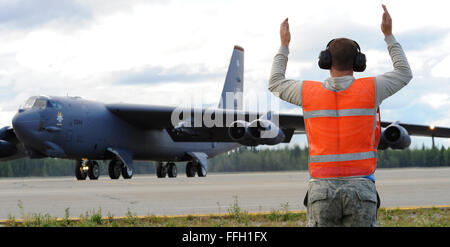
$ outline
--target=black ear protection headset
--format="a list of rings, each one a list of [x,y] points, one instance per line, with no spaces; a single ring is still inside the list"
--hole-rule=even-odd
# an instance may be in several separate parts
[[[330,53],[329,48],[330,44],[336,39],[332,39],[327,45],[325,50],[321,51],[321,52],[319,56],[319,60],[318,64],[321,69],[325,69],[327,70],[331,69],[332,60],[331,55],[331,51]],[[356,72],[362,72],[365,70],[366,66],[366,59],[365,54],[361,53],[360,47],[358,43],[355,41],[353,41],[357,49],[357,52],[354,58],[353,70]]]

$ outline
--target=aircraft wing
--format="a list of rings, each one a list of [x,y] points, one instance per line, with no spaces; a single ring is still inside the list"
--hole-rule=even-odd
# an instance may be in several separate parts
[[[412,124],[403,123],[399,123],[399,125],[403,127],[407,130],[409,135],[415,136],[434,137],[450,138],[450,128],[442,127],[429,126]],[[390,122],[383,122],[383,121],[379,124],[384,128],[389,126],[390,125],[394,123]]]
[[[173,127],[171,120],[171,116],[176,107],[166,106],[141,105],[137,104],[125,104],[120,103],[116,104],[107,104],[106,108],[120,118],[132,125],[138,127],[142,129],[163,129]]]
[[[173,140],[178,141],[204,142],[208,141],[217,142],[233,142],[228,133],[228,127],[230,127],[231,123],[237,120],[241,120],[249,122],[264,116],[266,113],[247,112],[238,110],[189,108],[183,109],[174,107],[131,104],[107,104],[106,106],[109,111],[130,124],[143,129],[167,129]],[[305,128],[304,125],[303,116],[294,114],[278,114],[271,116],[273,120],[278,117],[279,128],[283,130],[286,135],[285,142],[289,142],[294,133],[304,133]],[[196,125],[196,119],[202,120],[205,115],[210,119],[222,119],[214,122],[218,124],[206,128],[200,121],[200,125]],[[190,117],[185,116],[175,117],[172,124],[173,111],[182,111],[182,114],[189,114]],[[189,127],[183,127],[184,123],[191,121]]]
[[[164,106],[156,106],[129,104],[108,104],[106,108],[117,116],[130,124],[143,129],[166,129],[174,141],[193,142],[233,142],[228,133],[228,129],[230,126],[230,121],[226,121],[227,117],[231,117],[235,120],[243,120],[249,122],[264,115],[266,113],[260,113],[221,109],[214,109],[214,113],[212,119],[216,117],[214,114],[221,115],[223,121],[220,127],[215,126],[209,127],[196,127],[195,123],[191,122],[191,127],[178,126],[184,122],[180,119],[175,119],[173,126],[172,121],[172,112],[180,108]],[[283,142],[289,142],[293,134],[305,134],[304,120],[302,115],[294,114],[281,114],[274,115],[272,120],[278,119],[278,127],[285,133],[286,137]],[[397,123],[407,130],[409,135],[418,136],[437,137],[450,138],[450,128],[401,123]],[[183,114],[189,114],[191,120],[200,117],[200,121],[205,114],[208,114],[208,109],[192,108],[188,108]],[[392,124],[392,122],[386,122],[382,121],[381,126],[385,128]]]

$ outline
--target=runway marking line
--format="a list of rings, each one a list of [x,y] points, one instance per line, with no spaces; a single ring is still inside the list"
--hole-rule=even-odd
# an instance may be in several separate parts
[[[230,213],[216,213],[214,214],[193,214],[171,215],[151,215],[160,218],[172,218],[195,217],[217,217],[226,216]],[[386,210],[412,210],[420,209],[443,208],[450,208],[450,205],[435,205],[437,206],[430,205],[432,206],[427,206],[405,207],[399,207],[379,208]],[[263,211],[259,212],[248,212],[249,215],[268,215],[274,212],[271,211]],[[127,216],[117,216],[112,218],[114,220],[124,220],[128,218]],[[294,211],[289,211],[289,213],[306,213],[306,210],[292,210]],[[68,220],[71,221],[79,221],[82,219],[78,217],[69,217]],[[145,219],[151,216],[133,216],[133,218],[141,219]],[[0,220],[0,225],[5,225],[10,220]],[[15,222],[19,223],[23,223],[25,219],[15,219]],[[60,222],[66,219],[59,217],[55,219]],[[104,217],[101,219],[112,219],[109,217]]]

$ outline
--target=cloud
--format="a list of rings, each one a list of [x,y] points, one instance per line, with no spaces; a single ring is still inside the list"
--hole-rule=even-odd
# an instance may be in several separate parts
[[[450,97],[448,93],[431,93],[423,95],[420,99],[420,101],[429,105],[433,108],[436,109],[440,108],[444,106],[448,109],[450,108]]]
[[[79,23],[92,18],[92,14],[91,10],[72,0],[42,0],[36,1],[16,0],[14,1],[4,1],[0,2],[0,28],[7,29],[15,28],[18,29],[31,29],[55,20],[64,22]]]
[[[197,82],[214,79],[224,78],[226,76],[216,71],[208,71],[208,69],[201,65],[182,65],[172,68],[166,68],[159,66],[155,67],[149,66],[142,68],[125,71],[117,72],[112,76],[117,78],[112,84],[124,84],[128,85],[143,84],[152,84],[172,82]]]
[[[433,76],[438,77],[450,78],[450,55],[447,56],[435,66],[432,68],[431,73]]]
[[[17,111],[4,111],[4,110],[0,108],[0,128],[4,126],[12,126],[12,124],[11,122],[13,117],[16,112]]]
[[[131,11],[135,8],[141,5],[167,5],[171,3],[171,0],[76,0],[77,4],[78,4],[86,8],[91,9],[95,16],[99,16],[107,15],[118,12],[126,12]]]
[[[410,30],[402,33],[398,35],[399,39],[403,44],[403,48],[407,50],[420,50],[428,48],[429,46],[433,46],[442,41],[446,39],[446,37],[450,32],[450,27],[426,27],[428,28],[423,28]]]
[[[2,0],[0,3],[0,29],[7,30],[19,29],[20,30],[30,30],[44,26],[56,28],[61,30],[69,28],[74,29],[82,28],[91,22],[104,16],[120,12],[132,11],[135,6],[140,5],[169,4],[170,0],[41,0],[37,1],[23,0]]]

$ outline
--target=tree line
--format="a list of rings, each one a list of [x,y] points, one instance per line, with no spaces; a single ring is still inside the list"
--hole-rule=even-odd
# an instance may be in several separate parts
[[[307,170],[308,149],[295,146],[278,149],[259,149],[247,147],[241,147],[232,151],[217,156],[209,160],[208,172],[232,172],[255,171],[277,171],[300,170]],[[423,147],[419,149],[393,150],[379,150],[377,168],[386,168],[419,167],[437,167],[450,166],[450,149],[442,147],[429,149]],[[23,177],[32,176],[36,177],[57,176],[74,176],[75,161],[71,160],[57,159],[34,159],[24,158],[16,160],[0,162],[0,177]],[[147,162],[137,161],[135,164],[135,174],[150,174],[155,173],[155,162]],[[102,175],[108,175],[108,162],[99,161]],[[178,174],[184,173],[185,169],[185,162],[178,162]]]

